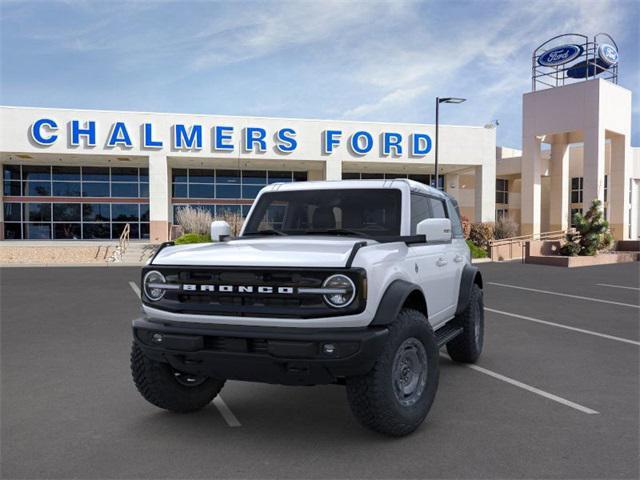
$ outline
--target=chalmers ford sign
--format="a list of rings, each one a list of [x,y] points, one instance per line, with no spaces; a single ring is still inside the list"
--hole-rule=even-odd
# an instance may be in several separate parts
[[[61,131],[65,130],[68,144],[72,147],[95,147],[99,142],[106,148],[130,149],[135,146],[145,150],[158,150],[168,148],[175,151],[203,151],[226,152],[261,153],[272,151],[279,155],[285,155],[295,153],[299,146],[296,129],[289,126],[278,128],[273,132],[259,126],[250,126],[239,129],[231,125],[173,124],[168,131],[163,131],[152,123],[133,124],[122,121],[115,121],[106,126],[91,120],[86,121],[74,120],[64,123],[52,118],[38,118],[29,127],[30,140],[40,147],[46,148],[61,141]],[[330,155],[344,143],[352,154],[359,156],[378,153],[383,156],[397,156],[405,154],[415,157],[422,157],[430,153],[432,146],[432,140],[429,134],[418,132],[403,134],[396,132],[382,132],[379,136],[366,130],[359,130],[346,134],[342,129],[324,129],[319,133],[322,147],[319,154]]]

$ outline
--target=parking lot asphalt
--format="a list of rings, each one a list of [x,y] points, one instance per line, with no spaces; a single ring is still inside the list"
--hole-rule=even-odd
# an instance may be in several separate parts
[[[440,385],[433,408],[423,426],[413,435],[400,439],[386,438],[360,428],[350,413],[343,386],[288,387],[227,381],[220,401],[197,413],[186,415],[169,414],[146,403],[134,388],[129,370],[130,322],[140,313],[139,301],[129,282],[139,283],[139,268],[5,268],[0,272],[1,400],[1,478],[555,478],[639,478],[640,380],[640,283],[638,263],[574,269],[508,263],[480,265],[485,283],[486,327],[485,349],[476,369],[456,364],[442,356]]]

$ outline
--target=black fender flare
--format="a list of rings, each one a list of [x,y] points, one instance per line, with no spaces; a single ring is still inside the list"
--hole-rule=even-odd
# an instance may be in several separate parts
[[[396,318],[409,296],[415,292],[419,294],[422,299],[425,317],[427,315],[426,304],[426,298],[422,290],[418,285],[399,279],[390,283],[382,297],[370,326],[383,326],[392,323]]]
[[[460,282],[460,287],[456,315],[460,314],[465,310],[468,305],[473,285],[477,284],[482,290],[483,286],[483,282],[481,274],[478,268],[467,263],[463,269]]]

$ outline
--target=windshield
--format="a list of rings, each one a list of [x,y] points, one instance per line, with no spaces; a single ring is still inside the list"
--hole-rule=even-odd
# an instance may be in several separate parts
[[[401,191],[397,189],[333,189],[329,190],[309,190],[265,193],[260,198],[252,214],[248,220],[243,235],[306,235],[319,234],[357,236],[370,238],[394,236],[400,235],[401,212]]]

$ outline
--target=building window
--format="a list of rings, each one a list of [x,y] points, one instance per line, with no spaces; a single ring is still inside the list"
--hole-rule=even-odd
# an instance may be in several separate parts
[[[505,219],[503,218],[508,218],[508,209],[506,208],[500,208],[496,209],[496,220]]]
[[[578,213],[582,214],[583,210],[582,208],[573,208],[571,209],[570,218],[570,222],[571,228],[575,228],[576,226],[576,224],[574,220],[574,216],[577,212]]]
[[[571,203],[583,203],[583,177],[573,177],[571,180],[571,193],[570,191],[571,199]]]
[[[131,239],[149,238],[149,206],[147,202],[149,177],[147,168],[129,167],[59,166],[25,165],[3,165],[4,196],[8,198],[4,205],[5,239],[117,239],[128,222],[131,228]],[[22,198],[11,199],[11,197],[44,197],[41,202],[26,201]],[[97,197],[100,201],[83,201],[88,197]]]
[[[508,197],[508,180],[504,179],[496,179],[496,203],[501,204],[509,204]]]
[[[604,178],[604,202],[607,202],[608,200],[608,175],[605,175]]]
[[[307,180],[307,172],[293,171],[261,170],[202,169],[172,169],[172,199],[190,199],[188,203],[173,203],[173,217],[175,222],[177,211],[187,206],[208,210],[214,216],[222,216],[225,212],[236,213],[246,217],[251,206],[245,203],[255,199],[261,189],[271,183],[287,183]],[[216,200],[215,204],[205,203],[206,200]],[[238,205],[240,199],[246,202]]]
[[[84,167],[62,166],[20,165],[3,165],[3,176],[4,196],[42,196],[65,197],[105,197],[148,198],[148,169],[135,167]]]

